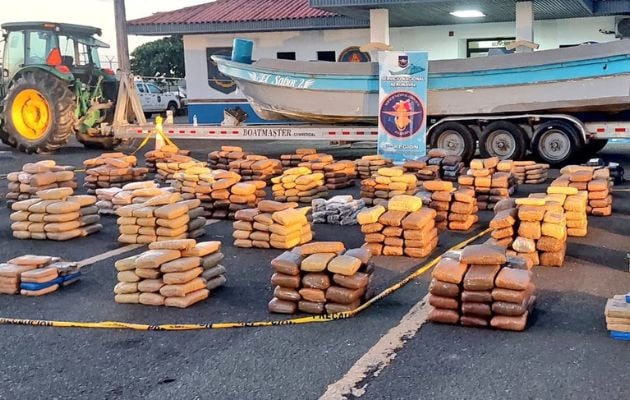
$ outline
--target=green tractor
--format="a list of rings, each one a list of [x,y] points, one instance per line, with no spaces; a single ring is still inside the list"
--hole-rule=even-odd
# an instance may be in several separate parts
[[[118,89],[118,80],[114,71],[100,67],[98,49],[110,47],[93,36],[102,34],[100,28],[68,24],[43,22],[3,23],[5,41],[0,86],[0,139],[5,143],[27,153],[42,153],[54,151],[65,145],[72,134],[76,134],[78,140],[88,147],[113,148],[117,143],[111,132],[111,128]]]

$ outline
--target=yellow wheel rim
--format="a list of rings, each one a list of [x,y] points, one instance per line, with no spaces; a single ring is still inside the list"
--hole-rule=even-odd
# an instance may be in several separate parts
[[[49,103],[40,92],[34,89],[27,89],[18,93],[18,94],[13,102],[11,112],[13,123],[16,129],[17,133],[28,140],[38,140],[42,138],[48,130],[51,120]]]

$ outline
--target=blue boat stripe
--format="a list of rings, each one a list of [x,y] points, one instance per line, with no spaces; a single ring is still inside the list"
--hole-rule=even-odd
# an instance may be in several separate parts
[[[630,74],[630,55],[620,55],[620,56],[528,67],[457,73],[429,73],[428,90],[449,90],[508,86],[602,77],[624,74]],[[226,75],[250,82],[303,89],[307,89],[323,91],[356,91],[379,92],[379,82],[377,76],[370,76],[314,75],[294,73],[287,73],[283,74],[272,70],[255,68],[255,65],[234,63],[228,60],[218,60],[219,70]]]

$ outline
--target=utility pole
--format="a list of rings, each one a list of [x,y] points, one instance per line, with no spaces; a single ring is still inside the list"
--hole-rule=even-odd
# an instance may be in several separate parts
[[[115,24],[116,30],[117,54],[119,69],[124,73],[129,73],[130,71],[129,51],[128,42],[127,26],[125,4],[125,0],[114,0]]]

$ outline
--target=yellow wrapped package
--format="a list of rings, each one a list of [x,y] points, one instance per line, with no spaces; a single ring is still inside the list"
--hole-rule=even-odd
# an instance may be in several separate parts
[[[392,181],[391,177],[385,176],[377,176],[373,179],[377,182],[376,183],[380,184],[389,185]]]
[[[558,239],[563,239],[566,234],[566,228],[562,224],[558,224],[545,222],[542,225],[542,235],[552,237]]]
[[[542,198],[519,198],[515,200],[517,205],[540,206],[544,206],[546,204],[546,200]]]
[[[398,211],[415,212],[421,209],[422,205],[422,200],[418,197],[407,195],[398,195],[390,199],[388,203],[388,209],[392,211]]]
[[[569,196],[570,195],[574,195],[578,193],[578,189],[573,187],[572,187],[551,186],[547,188],[547,193],[550,194],[560,194]]]
[[[378,171],[378,175],[389,177],[393,177],[402,176],[404,172],[403,171],[402,169],[394,168],[379,168]]]
[[[372,224],[377,222],[382,214],[386,211],[384,207],[379,205],[367,209],[361,212],[357,216],[357,222],[361,225]]]
[[[473,169],[483,169],[484,167],[484,161],[481,159],[472,159],[470,163],[470,168]]]
[[[291,175],[304,175],[309,174],[312,172],[309,168],[303,167],[294,167],[296,168],[291,168],[287,170],[284,172],[284,176]]]
[[[587,228],[568,228],[567,230],[568,236],[575,237],[583,237],[587,235]]]
[[[565,201],[564,206],[565,210],[569,211],[580,212],[586,212],[587,201],[587,197],[582,196],[578,194],[570,196],[569,195]]]
[[[391,182],[398,182],[405,183],[409,185],[416,185],[417,179],[415,175],[409,174],[404,174],[404,175],[393,177],[391,177]]]
[[[408,186],[406,183],[398,182],[393,182],[388,185],[390,191],[399,191],[404,192],[407,190]]]
[[[307,224],[308,222],[305,216],[302,212],[297,211],[294,209],[288,209],[274,213],[273,213],[272,217],[273,221],[279,224],[284,225],[288,225],[301,224],[299,225]]]

